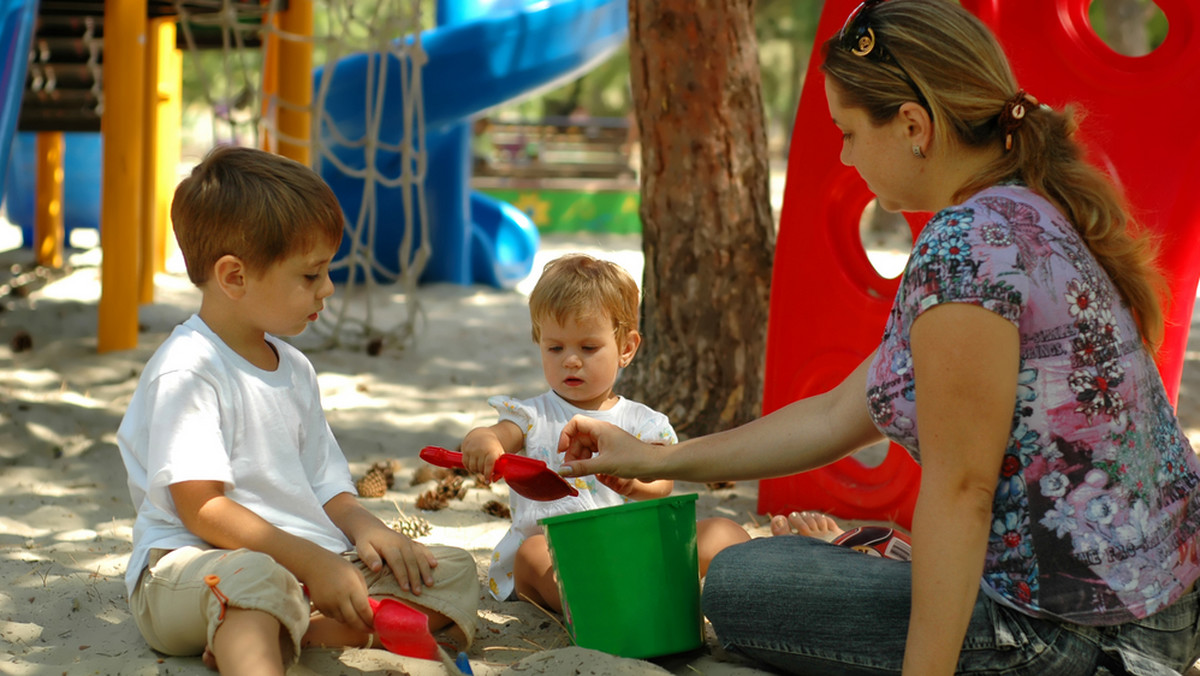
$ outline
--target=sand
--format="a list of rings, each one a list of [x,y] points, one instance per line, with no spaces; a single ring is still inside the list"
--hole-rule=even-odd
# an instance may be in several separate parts
[[[41,277],[21,270],[31,262],[30,251],[17,249],[15,228],[0,222],[0,227],[0,358],[0,674],[207,674],[199,658],[164,657],[146,647],[127,611],[123,579],[134,517],[114,436],[143,364],[173,326],[193,313],[199,299],[175,257],[156,281],[155,303],[142,307],[138,348],[98,355],[96,347],[99,249],[73,250],[68,271]],[[374,357],[351,339],[346,346],[321,350],[316,336],[301,336],[318,373],[328,419],[357,478],[378,460],[398,462],[395,484],[384,497],[362,502],[385,521],[417,516],[431,524],[424,542],[456,545],[473,552],[483,576],[491,550],[509,523],[482,510],[489,501],[507,502],[506,485],[470,486],[465,497],[436,512],[416,509],[416,498],[436,485],[434,479],[413,484],[415,471],[425,466],[416,455],[424,445],[455,446],[469,428],[495,420],[486,398],[497,393],[528,397],[545,390],[539,361],[530,341],[526,301],[531,279],[514,291],[432,284],[417,291],[421,312],[414,340],[406,346],[391,341]],[[739,676],[764,673],[722,653],[708,628],[706,646],[693,652],[652,661],[623,659],[573,646],[559,618],[524,602],[498,603],[485,593],[470,661],[474,674],[698,674]],[[446,667],[377,650],[307,650],[291,674],[443,674]],[[766,536],[765,518],[754,513],[758,484],[745,482],[715,492],[702,485],[678,483],[677,493],[697,492],[699,516],[723,515],[742,523],[756,536]],[[641,256],[638,237],[573,235],[546,237],[534,269],[565,251],[582,250],[622,263],[640,280]],[[1194,444],[1200,439],[1200,355],[1192,343],[1180,399],[1181,416]],[[396,286],[372,291],[374,324],[383,328],[402,324],[409,306]],[[365,304],[358,298],[350,308],[361,316]],[[14,283],[25,291],[6,293]]]

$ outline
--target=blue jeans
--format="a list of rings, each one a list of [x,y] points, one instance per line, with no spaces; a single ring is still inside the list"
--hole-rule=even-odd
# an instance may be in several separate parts
[[[757,539],[725,549],[710,564],[703,591],[703,608],[724,648],[768,668],[790,674],[841,675],[900,674],[910,612],[911,564],[878,558],[800,535]],[[1034,618],[997,604],[982,593],[978,595],[959,659],[957,673],[1015,676],[1134,674],[1138,676],[1167,676],[1185,672],[1200,652],[1200,601],[1195,590],[1147,619],[1114,626],[1092,627]]]

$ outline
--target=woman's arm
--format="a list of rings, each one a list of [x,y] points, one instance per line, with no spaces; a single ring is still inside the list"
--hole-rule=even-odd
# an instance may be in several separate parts
[[[666,478],[698,482],[755,479],[782,476],[819,467],[841,458],[883,437],[869,418],[866,395],[866,372],[872,357],[868,357],[835,388],[825,393],[797,401],[764,417],[733,429],[668,446],[646,444],[612,425],[581,416],[572,419],[565,428],[559,443],[559,452],[565,452],[567,465],[561,471],[566,477],[596,473],[648,480]]]
[[[1020,362],[1018,328],[998,315],[974,305],[951,303],[932,308],[913,323],[911,338],[916,394],[916,411],[922,463],[922,476],[913,527],[913,580],[912,605],[903,673],[924,676],[953,675],[980,584],[992,517],[993,498],[1012,424]]]

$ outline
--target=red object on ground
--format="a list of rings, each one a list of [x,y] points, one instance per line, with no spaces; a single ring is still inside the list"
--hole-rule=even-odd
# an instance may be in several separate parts
[[[545,462],[524,456],[506,453],[495,462],[491,479],[502,478],[507,482],[512,490],[529,499],[541,501],[547,501],[578,495],[578,490],[571,485],[560,475],[549,469]],[[427,462],[442,467],[463,469],[462,453],[434,446],[427,446],[421,450],[420,457]]]
[[[1166,307],[1166,335],[1156,358],[1171,401],[1176,402],[1200,267],[1200,201],[1186,188],[1200,185],[1200,129],[1189,120],[1200,96],[1200,4],[1192,0],[1155,0],[1170,24],[1165,42],[1149,56],[1134,58],[1116,54],[1093,32],[1087,13],[1092,0],[961,0],[963,4],[993,28],[1007,51],[1021,88],[1057,109],[1074,101],[1088,113],[1080,135],[1094,163],[1108,171],[1123,188],[1141,224],[1161,235],[1161,264],[1174,297]],[[819,52],[813,51],[794,128],[773,275],[767,349],[764,414],[834,387],[876,348],[899,280],[882,278],[869,263],[859,235],[860,215],[873,197],[854,170],[839,163],[840,137],[829,119]],[[921,471],[903,449],[892,444],[882,465],[869,468],[851,457],[807,473],[760,482],[758,511],[777,514],[798,510],[821,510],[842,518],[887,520],[910,528]],[[826,0],[817,35],[816,46],[837,32],[860,0]],[[915,236],[929,215],[908,216]]]
[[[368,598],[374,615],[374,629],[382,645],[390,652],[405,656],[429,660],[440,660],[438,646],[428,628],[428,617],[420,611],[393,598]]]

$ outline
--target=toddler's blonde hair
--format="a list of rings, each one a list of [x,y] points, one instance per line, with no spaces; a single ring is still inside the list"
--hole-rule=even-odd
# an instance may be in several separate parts
[[[562,324],[569,320],[579,320],[603,312],[611,319],[618,345],[622,347],[630,331],[637,332],[639,324],[639,291],[636,283],[630,274],[619,265],[584,254],[569,254],[548,263],[531,294],[529,301],[533,342],[540,343],[541,325],[548,318]]]

